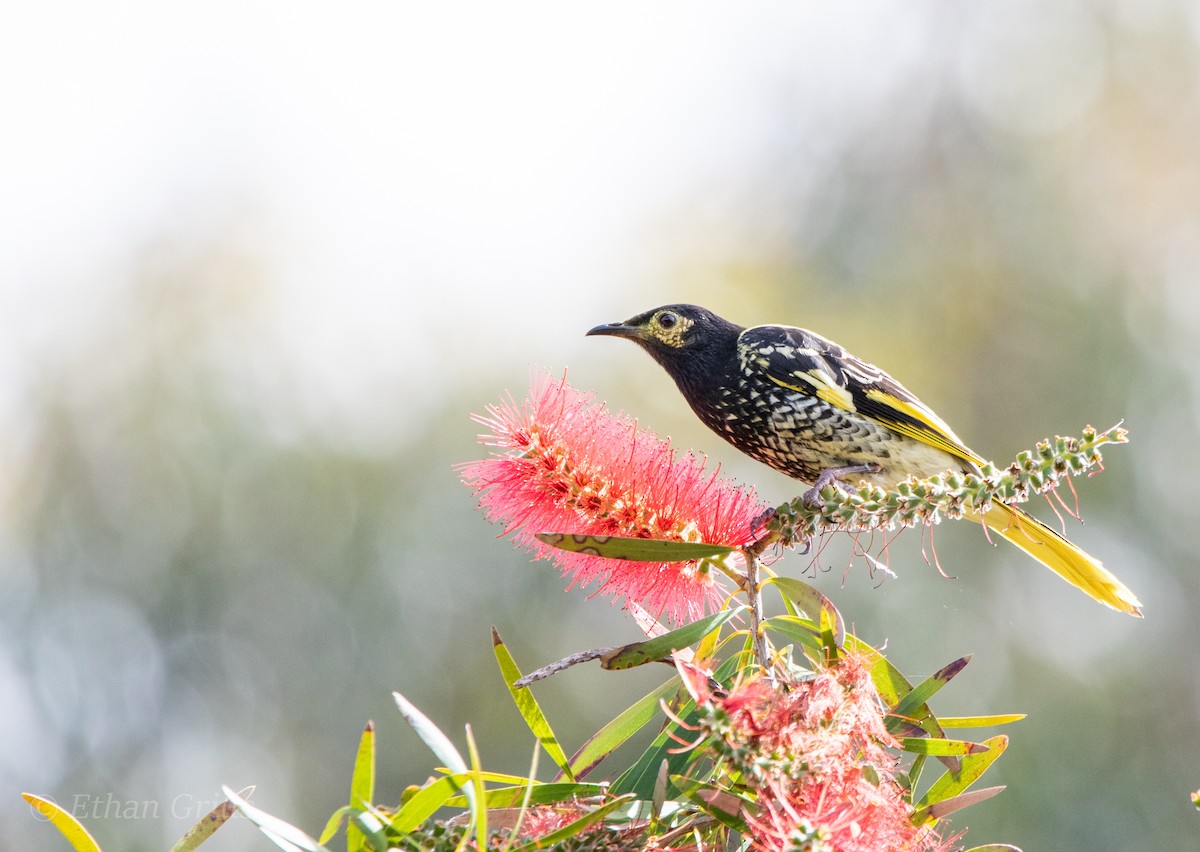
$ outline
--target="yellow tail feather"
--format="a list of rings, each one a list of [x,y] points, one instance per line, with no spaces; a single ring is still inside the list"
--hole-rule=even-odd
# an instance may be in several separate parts
[[[1135,594],[1098,561],[1043,523],[1019,508],[1001,503],[995,503],[981,520],[986,526],[1098,601],[1118,611],[1141,617],[1141,605]]]

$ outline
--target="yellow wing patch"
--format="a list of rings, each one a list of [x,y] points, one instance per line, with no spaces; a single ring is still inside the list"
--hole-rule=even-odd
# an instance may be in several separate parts
[[[978,464],[984,463],[984,459],[964,445],[949,426],[933,412],[920,404],[900,399],[877,388],[866,389],[866,396],[877,403],[884,409],[893,409],[917,421],[920,425],[904,420],[879,416],[880,420],[894,431],[942,450],[953,456]]]
[[[793,371],[792,375],[809,386],[807,387],[798,384],[791,384],[768,372],[765,376],[779,386],[801,393],[810,394],[815,392],[817,397],[834,406],[850,412],[855,412],[856,408],[850,391],[840,385],[830,382],[828,376],[818,371]]]

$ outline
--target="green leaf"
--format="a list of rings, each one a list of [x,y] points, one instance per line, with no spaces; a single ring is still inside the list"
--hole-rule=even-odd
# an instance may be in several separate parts
[[[1021,848],[1007,844],[989,844],[984,846],[974,847],[969,850],[965,850],[965,852],[1022,852]]]
[[[679,690],[679,677],[673,677],[636,702],[605,725],[582,746],[570,760],[571,772],[576,779],[582,779],[601,761],[658,716],[660,702]]]
[[[915,737],[904,737],[899,740],[902,749],[911,753],[935,756],[960,756],[981,753],[987,750],[987,746],[977,743],[939,738]]]
[[[918,754],[914,759],[906,775],[907,779],[904,785],[908,790],[907,800],[911,803],[912,795],[916,789],[928,755]]]
[[[342,824],[342,822],[355,812],[355,809],[349,806],[342,806],[336,810],[329,818],[318,839],[319,843],[324,844],[328,843],[336,835]]]
[[[835,633],[835,641],[839,647],[845,644],[845,635],[844,624],[836,607],[828,597],[815,587],[799,579],[788,577],[774,577],[764,580],[763,585],[772,585],[779,589],[782,594],[810,617],[814,623],[819,623],[822,612],[827,613],[830,624]]]
[[[763,621],[763,628],[772,631],[800,644],[806,656],[811,660],[821,658],[824,653],[825,648],[821,631],[807,618],[790,615],[781,615],[769,618]]]
[[[1005,750],[1009,739],[1003,735],[997,735],[983,742],[990,749],[985,753],[966,756],[961,759],[961,767],[956,771],[951,770],[943,774],[915,804],[914,823],[918,824],[931,818],[929,811],[931,806],[964,793]]]
[[[908,692],[890,711],[889,716],[919,720],[931,714],[926,705],[928,700],[965,667],[972,657],[968,655],[956,660],[939,670]]]
[[[612,792],[617,795],[632,794],[639,800],[648,800],[652,798],[660,769],[665,762],[669,776],[678,775],[694,757],[692,753],[681,750],[678,731],[675,723],[671,723],[662,730],[639,759],[612,783]],[[694,724],[697,718],[694,704],[689,700],[685,706],[690,709],[682,718],[686,724]]]
[[[375,730],[372,722],[368,721],[362,733],[352,773],[349,806],[353,809],[362,810],[373,801],[375,778]],[[360,852],[367,848],[367,840],[358,827],[351,820],[347,825],[347,852]]]
[[[1026,714],[996,714],[998,715],[982,716],[948,717],[944,716],[937,718],[942,727],[949,729],[999,726],[1019,721],[1026,718]]]
[[[650,539],[558,533],[538,533],[534,536],[543,543],[566,551],[622,560],[645,562],[695,561],[700,559],[728,554],[736,549],[729,546],[713,544]]]
[[[792,577],[772,577],[765,580],[762,584],[775,586],[784,597],[786,602],[790,602],[807,614],[818,631],[823,651],[818,657],[810,657],[815,665],[823,667],[836,660],[846,640],[844,623],[837,609],[830,599],[817,589],[809,584]]]
[[[418,827],[451,799],[463,782],[465,775],[443,777],[426,785],[413,794],[390,819],[390,826],[400,834],[407,834]]]
[[[220,803],[199,821],[171,848],[170,852],[191,852],[205,841],[237,811],[236,807],[231,801],[227,800]],[[240,792],[245,795],[252,787]]]
[[[287,852],[329,852],[325,847],[296,827],[251,805],[227,787],[222,787],[223,794],[236,806],[238,811],[279,847]]]
[[[393,692],[393,696],[402,716],[431,750],[451,772],[467,775],[469,770],[465,761],[446,735],[430,720],[398,692]],[[473,792],[468,784],[463,789],[469,800],[473,800]]]
[[[476,831],[476,848],[482,850],[487,849],[488,843],[488,821],[487,808],[481,804],[486,792],[482,775],[481,762],[471,726],[467,725],[465,730],[469,753],[471,760],[471,787],[464,787],[464,793],[473,788],[474,795],[468,797],[472,805],[471,809]]]
[[[442,763],[453,772],[467,774],[469,770],[465,760],[444,733],[399,692],[393,692],[394,699],[402,716]]]
[[[536,783],[531,785],[527,783],[487,790],[483,800],[486,807],[491,809],[516,807],[524,801],[527,793],[530,804],[551,804],[575,798],[585,798],[604,795],[607,791],[606,785],[575,782],[549,783]],[[444,805],[452,807],[461,807],[466,804],[465,797],[455,795],[445,800]]]
[[[363,839],[364,843],[363,849],[368,849],[372,852],[385,852],[388,848],[388,840],[385,828],[387,822],[383,815],[378,813],[368,804],[366,810],[352,812],[350,822]]]
[[[902,697],[911,691],[912,686],[903,674],[875,648],[850,634],[845,644],[848,648],[864,656],[869,663],[872,680],[880,697],[888,707],[894,707]]]
[[[699,641],[707,634],[742,614],[747,607],[741,607],[724,610],[654,638],[611,649],[600,657],[602,667],[609,670],[625,669],[666,658],[674,651],[691,645]]]
[[[573,770],[567,757],[530,688],[515,688],[514,683],[522,677],[522,673],[500,637],[497,630],[492,627],[493,648],[501,673],[520,714],[531,731],[554,762],[569,779],[574,780]]]
[[[38,814],[56,827],[77,852],[101,852],[99,845],[86,829],[67,811],[51,800],[29,793],[22,793],[22,797]]]

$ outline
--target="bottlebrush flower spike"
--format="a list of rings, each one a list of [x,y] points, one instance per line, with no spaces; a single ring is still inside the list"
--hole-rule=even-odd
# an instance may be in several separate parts
[[[480,494],[480,506],[491,521],[506,524],[505,532],[538,556],[550,556],[573,585],[597,583],[597,593],[627,603],[635,601],[655,616],[679,624],[691,621],[718,607],[725,593],[704,562],[636,562],[615,560],[550,548],[533,538],[538,532],[560,532],[697,542],[740,547],[753,541],[755,520],[766,510],[750,487],[742,487],[705,470],[705,460],[690,453],[676,454],[669,445],[621,414],[609,414],[593,397],[574,390],[566,381],[543,374],[534,377],[528,396],[520,406],[511,397],[473,419],[490,430],[479,437],[480,443],[500,450],[491,458],[461,466],[460,473],[463,482]]]

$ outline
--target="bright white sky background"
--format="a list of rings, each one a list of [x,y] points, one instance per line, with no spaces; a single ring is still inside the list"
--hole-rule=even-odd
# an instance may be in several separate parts
[[[641,309],[661,271],[645,247],[672,210],[686,203],[722,216],[779,137],[781,120],[810,130],[797,143],[815,176],[861,119],[876,114],[897,86],[935,78],[927,64],[945,62],[982,110],[1027,131],[1083,108],[1103,83],[1095,21],[1073,2],[1039,13],[1040,31],[1021,34],[1024,3],[975,12],[963,28],[972,51],[939,40],[939,3],[863,7],[804,3],[632,3],[590,8],[570,3],[182,4],[18,4],[4,14],[0,40],[0,415],[12,425],[41,360],[76,344],[110,305],[141,252],[164,240],[184,243],[232,236],[267,258],[270,303],[230,353],[246,369],[288,373],[350,427],[378,389],[408,382],[401,372],[469,332],[499,347],[536,326],[518,320],[537,315],[542,364],[580,344],[581,328]],[[1045,39],[1048,51],[1075,59],[1052,87],[1026,85],[1025,62],[996,83],[991,71],[1031,38]],[[730,214],[728,240],[752,239]],[[558,328],[551,305],[577,322]],[[452,369],[471,370],[474,358],[466,352]]]

